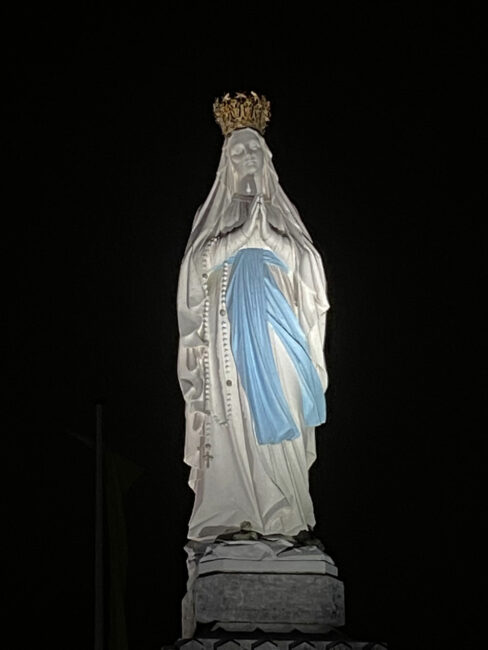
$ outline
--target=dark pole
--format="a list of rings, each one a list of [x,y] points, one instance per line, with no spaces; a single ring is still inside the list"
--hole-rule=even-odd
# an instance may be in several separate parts
[[[94,589],[95,593],[94,620],[94,650],[103,650],[104,640],[104,612],[103,589],[103,450],[102,427],[102,403],[96,403],[96,428],[95,461],[96,465],[95,470],[95,564]]]

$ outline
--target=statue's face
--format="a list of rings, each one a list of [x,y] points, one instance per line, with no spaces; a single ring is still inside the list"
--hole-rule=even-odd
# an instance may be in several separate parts
[[[264,154],[257,136],[251,129],[235,130],[230,136],[231,140],[229,144],[230,155],[234,169],[240,180],[250,175],[254,175],[262,171],[263,165]]]

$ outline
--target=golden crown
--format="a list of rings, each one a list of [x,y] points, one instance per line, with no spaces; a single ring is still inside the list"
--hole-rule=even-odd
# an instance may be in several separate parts
[[[235,97],[232,98],[227,92],[222,99],[216,98],[212,108],[217,122],[221,128],[224,136],[239,128],[251,127],[257,130],[263,135],[271,116],[270,103],[263,94],[260,98],[253,90],[248,94],[240,92],[235,93]]]

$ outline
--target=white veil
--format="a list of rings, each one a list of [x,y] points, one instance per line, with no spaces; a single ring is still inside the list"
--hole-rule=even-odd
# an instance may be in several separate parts
[[[186,251],[192,246],[196,249],[204,241],[233,229],[238,225],[235,211],[230,213],[227,209],[237,189],[237,177],[234,171],[230,155],[230,145],[233,132],[224,139],[220,161],[215,180],[206,200],[200,207],[195,215]],[[262,193],[271,200],[271,204],[275,209],[268,218],[273,226],[282,233],[299,240],[304,237],[311,242],[311,238],[301,219],[297,210],[285,193],[279,183],[278,176],[272,161],[272,154],[263,136],[254,129],[248,127],[239,130],[249,130],[259,141],[263,150]]]

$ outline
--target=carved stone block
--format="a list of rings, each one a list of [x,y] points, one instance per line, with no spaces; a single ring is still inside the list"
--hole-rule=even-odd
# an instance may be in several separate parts
[[[214,622],[223,629],[235,631],[241,630],[246,631],[259,627],[268,631],[287,631],[294,628],[305,631],[319,631],[344,625],[344,590],[343,583],[335,577],[327,575],[301,574],[269,574],[217,573],[199,577],[195,582],[194,597],[196,621],[202,623]]]

